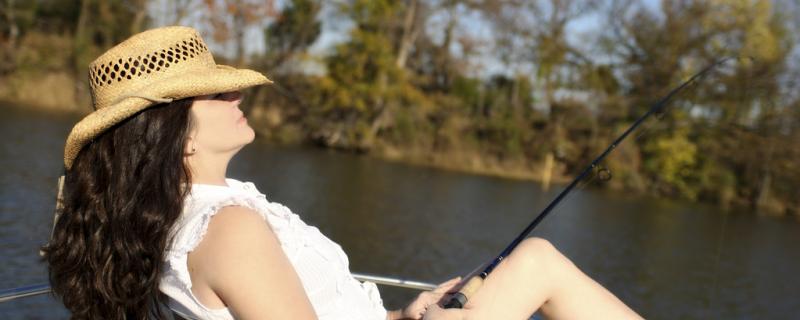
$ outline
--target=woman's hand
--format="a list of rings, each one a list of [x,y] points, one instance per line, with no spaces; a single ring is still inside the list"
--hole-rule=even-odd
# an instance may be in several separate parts
[[[429,306],[422,319],[425,320],[465,320],[464,309],[444,309],[435,303]]]
[[[438,285],[433,291],[425,291],[419,294],[416,299],[412,301],[409,305],[402,309],[400,313],[401,319],[422,319],[423,316],[430,307],[438,307],[437,304],[442,298],[442,297],[457,285],[458,285],[462,277],[456,277]]]

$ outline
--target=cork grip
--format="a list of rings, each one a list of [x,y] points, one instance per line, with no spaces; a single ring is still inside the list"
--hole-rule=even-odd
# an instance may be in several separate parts
[[[483,284],[483,279],[479,276],[472,276],[467,282],[459,291],[460,292],[469,298],[473,296]]]
[[[466,304],[470,297],[471,297],[479,290],[483,283],[483,279],[479,276],[472,276],[461,288],[460,290],[452,295],[449,301],[445,304],[445,308],[463,308]]]

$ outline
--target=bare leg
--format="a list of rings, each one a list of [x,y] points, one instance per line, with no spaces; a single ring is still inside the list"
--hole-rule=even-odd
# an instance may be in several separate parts
[[[528,319],[536,310],[540,310],[549,319],[641,319],[638,315],[607,290],[582,272],[569,260],[554,248],[548,241],[537,238],[529,238],[524,241],[488,276],[483,285],[465,306],[465,319]]]

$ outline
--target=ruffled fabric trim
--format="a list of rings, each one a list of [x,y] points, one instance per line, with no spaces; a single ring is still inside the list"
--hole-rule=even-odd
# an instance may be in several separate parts
[[[361,287],[367,295],[369,299],[372,304],[372,308],[377,314],[382,315],[379,319],[385,319],[387,312],[383,304],[383,302],[376,284],[372,282],[366,281],[361,283]]]

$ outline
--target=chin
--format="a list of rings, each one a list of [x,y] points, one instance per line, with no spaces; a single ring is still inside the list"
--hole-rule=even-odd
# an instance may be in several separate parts
[[[254,129],[253,129],[248,126],[246,132],[247,137],[245,140],[245,144],[249,144],[253,142],[255,138],[255,133]]]

